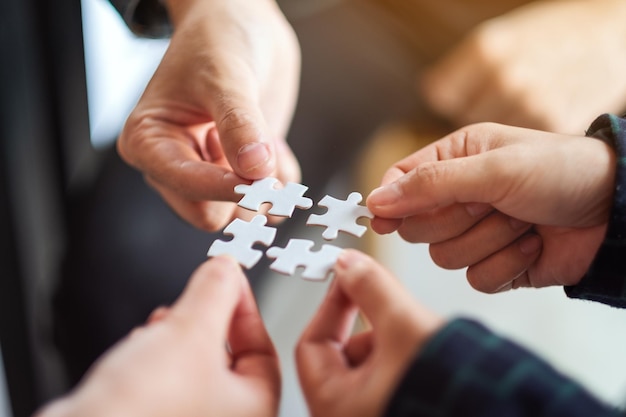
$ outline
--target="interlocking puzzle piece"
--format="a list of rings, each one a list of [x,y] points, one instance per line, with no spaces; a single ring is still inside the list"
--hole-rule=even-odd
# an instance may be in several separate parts
[[[256,243],[261,243],[269,247],[273,243],[276,233],[276,228],[264,226],[267,221],[267,217],[263,215],[258,215],[253,218],[251,222],[247,222],[238,218],[234,220],[224,229],[223,233],[227,235],[232,235],[233,239],[229,241],[215,240],[210,247],[207,253],[209,257],[223,254],[227,254],[232,256],[243,266],[248,269],[252,267],[259,261],[262,256],[262,251],[251,248]]]
[[[322,235],[326,240],[336,239],[340,230],[358,237],[361,237],[368,228],[355,222],[357,219],[363,217],[372,218],[374,217],[367,207],[359,205],[362,200],[361,194],[357,192],[352,192],[346,200],[339,200],[333,197],[327,195],[317,204],[329,209],[324,215],[311,214],[306,223],[308,225],[315,225],[326,226],[327,228]]]
[[[266,256],[277,259],[269,267],[278,272],[289,275],[293,275],[299,266],[305,267],[301,277],[310,280],[323,281],[327,278],[337,259],[342,250],[341,248],[328,244],[324,244],[320,250],[316,252],[311,251],[314,241],[303,239],[290,239],[285,248],[276,247],[272,247],[266,251]]]
[[[313,201],[309,198],[302,196],[309,188],[299,183],[288,182],[283,188],[276,189],[274,186],[278,181],[276,178],[268,177],[263,179],[255,181],[251,185],[241,184],[235,186],[234,191],[240,194],[245,194],[238,204],[240,206],[254,211],[258,211],[262,203],[269,203],[273,204],[268,213],[272,215],[290,217],[296,207],[303,209],[308,209],[312,207]]]

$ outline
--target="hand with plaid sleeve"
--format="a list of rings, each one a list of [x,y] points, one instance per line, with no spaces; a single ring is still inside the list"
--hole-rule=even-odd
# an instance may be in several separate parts
[[[322,305],[301,337],[296,350],[296,358],[302,389],[313,417],[376,416],[403,417],[477,417],[481,416],[516,417],[618,417],[619,413],[593,397],[579,385],[556,371],[546,363],[519,346],[492,333],[480,324],[464,319],[457,319],[447,323],[415,302],[399,282],[376,262],[358,251],[346,250],[340,255],[335,270],[336,276]],[[372,328],[357,334],[350,334],[357,310],[362,310]]]
[[[430,243],[430,253],[437,265],[452,269],[467,267],[467,279],[478,290],[490,293],[525,286],[541,287],[552,285],[572,286],[578,284],[589,269],[605,237],[614,195],[618,211],[624,204],[613,191],[619,187],[621,160],[609,142],[588,137],[563,135],[494,124],[478,124],[463,128],[401,160],[388,170],[383,180],[384,186],[372,192],[367,201],[368,207],[377,217],[372,224],[375,230],[382,233],[396,230],[408,241]],[[625,136],[626,121],[608,114],[598,120],[617,130],[617,138]]]

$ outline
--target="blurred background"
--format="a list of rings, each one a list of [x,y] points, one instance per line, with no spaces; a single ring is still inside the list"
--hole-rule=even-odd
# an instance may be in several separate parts
[[[3,211],[3,263],[7,278],[0,280],[0,344],[4,361],[0,381],[0,417],[26,417],[34,405],[60,394],[75,383],[98,354],[144,319],[155,306],[175,299],[192,269],[202,261],[214,235],[197,232],[178,220],[134,171],[123,165],[112,148],[116,137],[168,45],[168,41],[134,37],[107,0],[88,0],[57,8],[35,0],[5,3],[0,27],[20,36],[1,38],[11,63],[0,77],[3,101],[0,137],[25,139],[13,142],[3,139],[2,183]],[[468,28],[459,26],[446,31],[447,36],[432,37],[438,26],[410,23],[415,16],[399,14],[395,2],[322,0],[284,0],[280,3],[295,27],[303,49],[301,96],[289,138],[297,155],[302,157],[304,180],[317,200],[326,193],[344,199],[350,191],[370,192],[391,162],[448,132],[451,127],[431,114],[412,90],[415,74]],[[626,313],[597,304],[567,300],[561,288],[518,291],[492,296],[477,293],[465,282],[464,271],[446,271],[436,267],[428,257],[427,246],[406,244],[396,236],[378,237],[369,231],[362,240],[344,238],[339,245],[358,247],[370,253],[398,275],[418,300],[449,318],[460,315],[475,317],[538,353],[611,404],[623,405],[626,397],[626,373],[614,371],[626,368]],[[326,291],[327,285],[269,273],[266,262],[250,273],[264,319],[281,355],[284,377],[281,417],[299,417],[308,415],[297,382],[292,355],[295,342]],[[297,215],[282,234],[320,241],[318,228],[306,228]],[[477,8],[475,22],[484,18],[489,7]],[[507,7],[501,1],[492,15]],[[61,190],[66,199],[60,199],[52,192]],[[22,87],[21,94],[7,94]],[[319,161],[327,168],[320,172]]]

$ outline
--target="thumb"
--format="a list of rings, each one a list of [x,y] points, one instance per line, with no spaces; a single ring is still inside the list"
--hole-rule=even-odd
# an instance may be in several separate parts
[[[229,256],[217,256],[205,262],[195,270],[182,294],[171,309],[170,316],[175,316],[187,322],[190,326],[199,328],[202,333],[210,332],[213,336],[212,340],[222,344],[226,341],[231,322],[243,293],[242,281],[246,279],[237,262]]]
[[[492,203],[499,200],[520,178],[522,171],[530,169],[527,159],[522,158],[510,145],[521,135],[528,132],[524,130],[494,124],[486,123],[466,127],[447,136],[397,163],[387,174],[388,182],[380,188],[374,190],[367,198],[367,205],[374,215],[385,218],[402,218],[440,207],[444,207],[457,203]]]
[[[489,158],[482,156],[433,162],[427,162],[415,168],[393,182],[372,191],[367,200],[367,206],[375,216],[392,219],[397,218],[403,218],[440,207],[444,207],[457,203],[473,202],[478,203],[489,203],[498,198],[500,189],[504,186],[504,178],[500,177],[498,183],[488,172],[487,165],[492,162]]]

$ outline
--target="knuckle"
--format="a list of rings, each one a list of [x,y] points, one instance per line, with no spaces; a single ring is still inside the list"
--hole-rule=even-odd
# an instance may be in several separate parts
[[[417,233],[409,227],[402,227],[397,230],[397,231],[400,237],[407,242],[412,243],[419,243],[424,239],[420,239],[419,234],[420,233]]]
[[[466,278],[471,287],[478,291],[488,294],[491,294],[497,291],[497,287],[492,284],[490,279],[482,272],[478,272],[472,268],[468,268],[466,274]]]
[[[427,187],[432,186],[436,186],[440,181],[443,175],[443,170],[446,168],[442,168],[441,164],[437,164],[436,162],[426,162],[421,164],[415,168],[415,175],[419,178],[419,182]],[[410,195],[410,190],[404,190],[404,192]]]
[[[304,342],[301,337],[296,344],[294,351],[294,355],[296,362],[299,366],[303,363],[308,356],[307,353],[307,349],[306,342]]]
[[[481,280],[474,274],[468,269],[467,273],[466,274],[466,278],[470,286],[476,290],[482,292],[486,292],[483,286],[482,280]]]
[[[452,269],[456,267],[456,266],[451,258],[450,251],[440,245],[434,244],[429,245],[429,253],[431,258],[436,265],[442,268],[447,269]]]
[[[246,111],[240,108],[232,107],[227,109],[224,113],[222,117],[217,124],[219,131],[223,133],[230,132],[241,129],[247,127],[251,123],[253,119],[251,115]]]
[[[132,153],[133,144],[137,135],[138,130],[135,126],[137,123],[133,118],[132,114],[128,119],[123,128],[117,140],[116,145],[118,152],[121,158],[129,164],[132,160],[133,151]]]
[[[488,62],[496,62],[502,54],[506,54],[510,40],[508,35],[509,31],[497,21],[487,21],[478,26],[470,38],[470,43],[476,56]]]
[[[117,150],[120,156],[124,161],[133,166],[137,166],[145,153],[145,149],[140,149],[153,137],[159,133],[159,125],[155,122],[154,118],[139,115],[132,113],[128,118],[117,140],[116,144]]]

